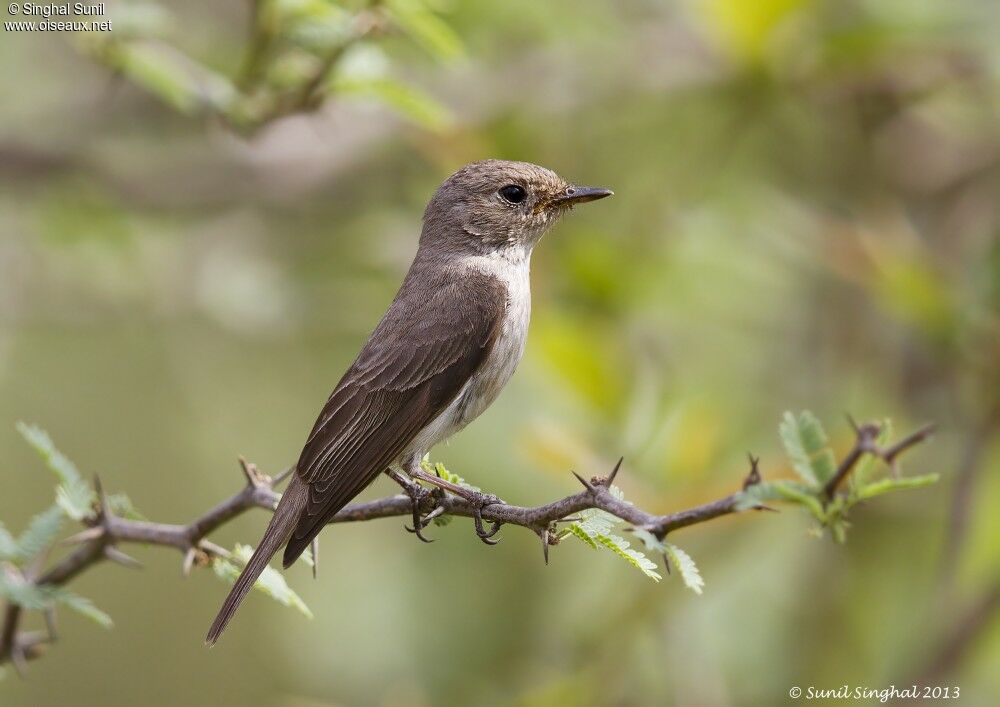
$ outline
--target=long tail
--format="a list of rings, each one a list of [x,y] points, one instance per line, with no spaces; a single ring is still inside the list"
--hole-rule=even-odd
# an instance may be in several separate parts
[[[286,543],[297,523],[308,496],[308,487],[293,474],[292,479],[283,495],[265,532],[263,537],[231,590],[213,623],[206,637],[206,644],[214,645],[238,608],[274,554]]]

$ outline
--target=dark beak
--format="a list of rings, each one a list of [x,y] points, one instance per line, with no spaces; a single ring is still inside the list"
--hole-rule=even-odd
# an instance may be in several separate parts
[[[568,206],[598,200],[613,195],[614,191],[604,188],[573,186],[569,186],[564,192],[553,199],[555,204]]]

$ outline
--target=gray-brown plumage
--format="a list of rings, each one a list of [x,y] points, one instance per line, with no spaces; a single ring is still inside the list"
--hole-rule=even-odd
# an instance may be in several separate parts
[[[260,543],[225,602],[207,636],[207,643],[214,643],[272,556],[284,545],[283,566],[293,563],[333,516],[383,472],[394,466],[411,472],[431,447],[462,428],[492,403],[514,371],[523,352],[530,312],[529,266],[532,249],[544,233],[571,205],[611,195],[609,190],[572,186],[546,168],[526,163],[491,160],[469,164],[447,179],[428,204],[417,254],[393,303],[325,404],[302,451],[293,476]]]

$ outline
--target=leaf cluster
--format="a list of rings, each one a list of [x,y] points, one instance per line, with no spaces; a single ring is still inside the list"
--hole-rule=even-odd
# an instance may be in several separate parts
[[[261,0],[255,2],[242,65],[230,72],[220,70],[178,48],[173,41],[179,25],[166,6],[158,3],[129,3],[115,7],[115,31],[87,33],[77,38],[81,50],[185,116],[212,115],[239,129],[254,129],[288,113],[314,109],[333,94],[375,101],[419,125],[434,131],[447,127],[452,120],[448,111],[427,93],[396,76],[381,38],[395,34],[403,36],[438,62],[452,62],[464,57],[463,42],[426,0],[383,0],[354,9],[322,0]]]

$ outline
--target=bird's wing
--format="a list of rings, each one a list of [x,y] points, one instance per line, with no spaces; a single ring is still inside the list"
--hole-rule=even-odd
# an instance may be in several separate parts
[[[427,287],[403,289],[327,402],[316,423],[297,464],[297,474],[309,487],[308,499],[284,552],[284,565],[290,565],[333,516],[400,456],[414,437],[453,401],[486,356],[497,333],[506,307],[506,292],[499,280],[485,275],[463,278],[432,289],[428,297]]]

